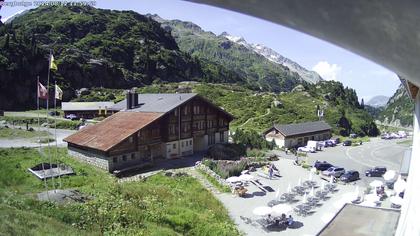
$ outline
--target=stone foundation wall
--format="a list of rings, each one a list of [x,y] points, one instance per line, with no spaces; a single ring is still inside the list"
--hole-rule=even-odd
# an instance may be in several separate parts
[[[95,166],[106,170],[109,171],[109,161],[107,157],[106,157],[83,150],[73,147],[68,147],[68,154],[74,157],[79,160]]]

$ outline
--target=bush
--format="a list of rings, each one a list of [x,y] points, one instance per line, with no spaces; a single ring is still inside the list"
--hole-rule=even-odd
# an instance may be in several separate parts
[[[215,144],[209,148],[206,154],[206,157],[211,159],[218,160],[239,160],[242,155],[243,157],[246,153],[245,149],[243,145],[235,144]]]
[[[219,160],[205,160],[204,159],[203,164],[207,166],[213,171],[220,176],[220,177],[225,179],[232,176],[239,176],[243,170],[244,170],[248,167],[248,163],[247,159],[242,159],[239,161]]]

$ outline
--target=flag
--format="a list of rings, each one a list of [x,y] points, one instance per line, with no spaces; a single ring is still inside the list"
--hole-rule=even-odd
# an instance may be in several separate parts
[[[38,84],[38,98],[41,99],[47,100],[48,98],[48,91],[39,81]]]
[[[58,68],[55,62],[54,57],[51,53],[50,58],[50,64],[49,66],[50,70],[57,71],[58,69]]]
[[[57,85],[55,85],[55,99],[62,100],[63,92],[59,86]]]

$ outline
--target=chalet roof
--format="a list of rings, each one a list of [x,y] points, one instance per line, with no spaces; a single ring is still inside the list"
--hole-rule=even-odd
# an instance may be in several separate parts
[[[302,123],[290,124],[280,125],[276,124],[272,127],[281,133],[285,136],[291,136],[308,133],[323,131],[332,129],[330,125],[323,121],[318,121],[314,122],[308,122]]]
[[[131,111],[146,112],[161,112],[165,113],[170,111],[198,95],[195,93],[185,93],[175,94],[177,93],[167,94],[161,93],[159,94],[138,94],[138,101],[140,105],[138,108],[131,109]],[[113,106],[113,110],[127,110],[126,103],[126,99],[122,100],[124,101],[119,102]]]
[[[114,102],[62,102],[62,110],[65,111],[84,111],[99,110],[99,106],[103,110],[106,106],[109,110],[110,109],[115,105]]]
[[[146,126],[161,117],[165,113],[147,112],[142,112],[120,111],[113,115],[94,125],[86,127],[76,133],[65,138],[64,141],[81,146],[87,147],[103,151],[107,151],[133,134]]]

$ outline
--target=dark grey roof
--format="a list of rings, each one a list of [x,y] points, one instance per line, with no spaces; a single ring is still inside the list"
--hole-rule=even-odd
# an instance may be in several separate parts
[[[197,95],[196,93],[164,94],[138,94],[138,101],[140,106],[129,111],[144,112],[158,112],[165,113],[170,111],[182,104],[186,102]],[[116,104],[111,108],[114,110],[126,110],[126,98],[124,100]]]
[[[111,102],[62,102],[61,106],[63,111],[92,111],[101,109],[105,109],[105,106],[108,110],[109,109],[114,106],[114,102],[110,101]]]
[[[274,125],[274,128],[284,135],[285,136],[291,136],[308,133],[316,132],[321,131],[330,130],[332,129],[330,125],[323,121],[318,121],[314,122],[309,122],[292,124],[280,125]]]

